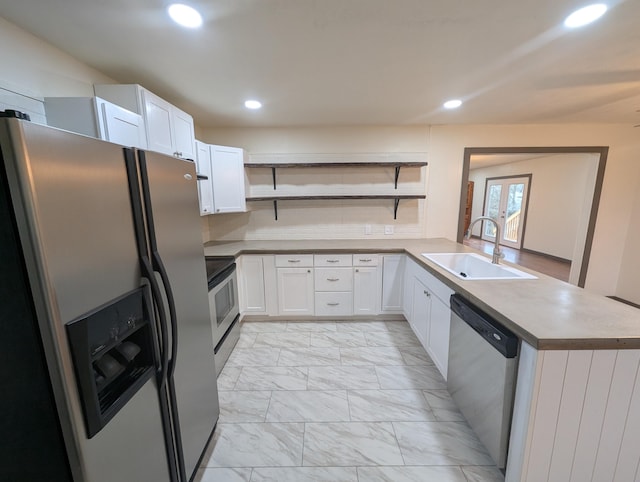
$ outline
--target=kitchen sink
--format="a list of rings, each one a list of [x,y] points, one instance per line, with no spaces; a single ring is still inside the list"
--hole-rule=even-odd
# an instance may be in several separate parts
[[[475,253],[422,253],[422,256],[455,275],[460,279],[471,280],[525,279],[537,279],[537,277],[528,273],[519,270],[510,266],[493,264],[490,259]]]

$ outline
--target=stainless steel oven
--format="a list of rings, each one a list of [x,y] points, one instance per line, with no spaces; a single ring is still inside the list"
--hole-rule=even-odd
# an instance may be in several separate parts
[[[239,338],[239,310],[236,266],[234,257],[207,257],[206,261],[208,279],[210,312],[213,334],[214,357],[217,374],[219,374]]]

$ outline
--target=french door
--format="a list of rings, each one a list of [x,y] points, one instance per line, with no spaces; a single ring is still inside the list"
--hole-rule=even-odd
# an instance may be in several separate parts
[[[499,243],[513,248],[520,249],[522,245],[523,230],[527,208],[529,186],[531,174],[525,176],[494,178],[487,178],[486,183],[484,210],[483,215],[496,220],[501,228],[501,235]],[[482,234],[482,239],[494,242],[496,235],[496,229],[493,223],[483,221]]]

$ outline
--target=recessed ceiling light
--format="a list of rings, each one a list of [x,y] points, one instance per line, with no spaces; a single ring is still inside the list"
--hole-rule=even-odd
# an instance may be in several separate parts
[[[455,109],[461,106],[462,105],[462,101],[458,99],[451,99],[453,100],[446,101],[443,105],[444,108],[449,109]]]
[[[262,106],[261,102],[260,102],[256,100],[246,100],[244,104],[246,108],[255,110],[256,109],[260,109]]]
[[[182,4],[172,4],[167,9],[170,17],[177,23],[182,26],[189,28],[199,28],[202,24],[202,18],[199,12],[192,7]]]
[[[603,4],[593,4],[577,10],[570,14],[564,21],[564,25],[569,28],[577,28],[588,24],[600,18],[607,10],[607,5]]]

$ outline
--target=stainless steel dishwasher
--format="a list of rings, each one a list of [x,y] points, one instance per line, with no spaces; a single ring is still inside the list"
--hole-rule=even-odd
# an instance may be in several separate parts
[[[450,297],[451,317],[447,388],[462,413],[499,468],[505,468],[506,463],[517,368],[518,338],[511,332],[488,315],[465,300],[458,293]]]

